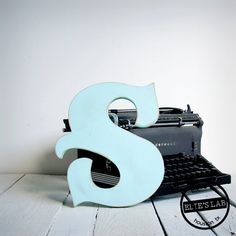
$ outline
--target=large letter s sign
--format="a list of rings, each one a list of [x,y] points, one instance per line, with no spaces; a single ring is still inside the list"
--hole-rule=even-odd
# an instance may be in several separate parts
[[[117,126],[109,119],[108,112],[109,105],[114,101],[121,98],[130,100],[135,106],[137,110],[137,119],[135,125],[137,127],[147,127],[155,123],[158,118],[159,111],[155,91],[154,84],[140,87],[128,85],[120,83],[101,83],[87,88],[83,90],[73,99],[69,111],[69,121],[72,132],[60,138],[56,145],[56,154],[60,159],[68,149],[83,149],[97,153],[105,157],[114,163],[120,171],[120,180],[116,186],[106,189],[98,187],[92,182],[91,171],[92,160],[86,157],[77,159],[72,162],[68,169],[68,182],[72,197],[74,206],[84,202],[92,202],[115,207],[128,206],[136,204],[143,201],[149,197],[157,190],[161,183],[164,175],[164,166],[162,157],[160,152],[152,143],[147,140],[137,136]]]

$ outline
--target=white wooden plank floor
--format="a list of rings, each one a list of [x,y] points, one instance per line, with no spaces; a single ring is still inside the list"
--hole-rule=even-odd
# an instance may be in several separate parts
[[[236,234],[236,211],[235,206],[231,206],[229,215],[225,221],[218,227],[213,230],[198,230],[189,225],[183,218],[180,212],[180,194],[171,195],[152,200],[149,200],[132,207],[122,208],[112,208],[101,206],[94,204],[84,204],[75,208],[72,207],[72,203],[67,184],[66,177],[62,176],[38,175],[9,174],[7,175],[0,175],[0,235],[15,235],[19,236],[34,235],[46,236],[59,235],[93,236],[120,235],[134,236],[169,235],[227,235],[232,236]],[[232,200],[232,202],[236,202],[236,176],[232,176],[232,184],[224,186]],[[203,196],[209,194],[209,192],[195,193]]]

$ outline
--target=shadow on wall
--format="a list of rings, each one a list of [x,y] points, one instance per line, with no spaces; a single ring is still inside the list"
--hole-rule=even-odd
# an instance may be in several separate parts
[[[77,151],[76,149],[68,150],[65,154],[63,158],[64,159],[59,159],[56,155],[54,149],[48,150],[40,159],[39,165],[39,169],[45,174],[50,174],[65,175],[67,174],[67,170],[72,161],[76,159],[77,157]]]

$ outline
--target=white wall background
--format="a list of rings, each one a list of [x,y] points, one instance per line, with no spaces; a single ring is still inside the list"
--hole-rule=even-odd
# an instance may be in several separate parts
[[[70,101],[78,91],[92,84],[107,81],[118,81],[136,85],[145,85],[151,82],[155,82],[160,106],[174,106],[184,108],[188,102],[194,111],[198,112],[205,122],[203,129],[202,153],[220,169],[230,173],[236,170],[235,129],[236,117],[235,106],[236,70],[236,0],[230,0],[162,0],[144,0],[140,1],[122,0],[78,1],[74,0],[0,0],[0,105],[1,109],[0,124],[0,173],[16,172],[37,173],[65,173],[73,155],[69,155],[63,160],[57,159],[54,153],[55,142],[62,134],[62,119],[66,117]]]

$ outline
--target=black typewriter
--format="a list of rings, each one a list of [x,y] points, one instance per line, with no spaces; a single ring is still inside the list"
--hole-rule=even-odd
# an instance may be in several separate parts
[[[221,172],[211,163],[201,155],[201,141],[203,121],[198,114],[192,112],[189,104],[186,111],[178,108],[164,107],[159,109],[159,117],[157,122],[153,125],[147,128],[140,128],[134,127],[137,113],[134,109],[109,110],[109,117],[116,125],[150,141],[159,149],[163,157],[165,168],[165,172],[163,181],[159,189],[155,192],[153,196],[157,196],[180,192],[190,186],[195,186],[195,188],[203,188],[210,187],[211,183],[220,185],[231,183],[231,176]],[[88,157],[93,160],[92,169],[92,179],[97,186],[105,188],[110,188],[116,185],[119,181],[120,176],[119,171],[113,163],[104,157],[88,151],[79,149],[77,152],[79,157]],[[64,119],[65,127],[62,131],[66,132],[71,132],[68,119]]]

